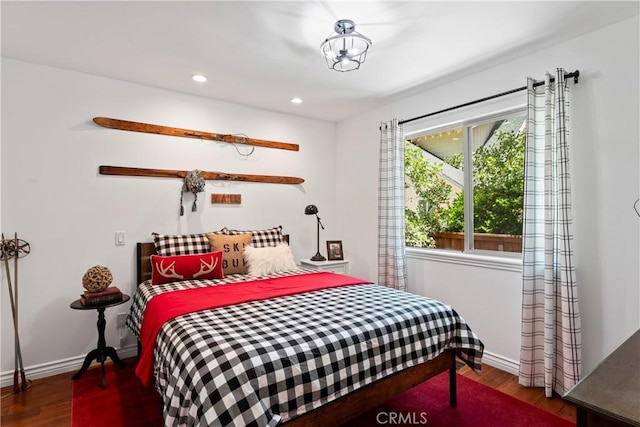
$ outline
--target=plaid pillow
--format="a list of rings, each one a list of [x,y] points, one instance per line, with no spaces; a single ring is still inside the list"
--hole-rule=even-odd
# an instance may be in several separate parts
[[[157,254],[161,256],[189,255],[207,253],[212,251],[208,240],[205,234],[166,235],[156,233],[152,233],[154,239],[154,243]]]
[[[278,226],[270,229],[258,230],[231,230],[226,228],[226,227],[221,230],[224,234],[233,235],[252,233],[251,245],[256,248],[267,247],[273,247],[278,245],[283,242],[282,226]]]

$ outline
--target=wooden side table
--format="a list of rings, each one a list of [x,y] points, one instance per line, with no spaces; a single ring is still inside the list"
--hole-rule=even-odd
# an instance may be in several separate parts
[[[102,379],[101,388],[106,390],[106,383],[104,363],[107,357],[111,358],[113,362],[119,366],[125,366],[125,364],[118,356],[115,348],[106,345],[105,334],[106,321],[104,314],[106,308],[119,305],[129,301],[130,297],[124,293],[122,300],[108,303],[86,306],[81,303],[80,299],[75,300],[70,304],[70,308],[78,310],[97,310],[98,314],[97,328],[98,332],[98,339],[97,348],[89,352],[86,356],[81,369],[71,378],[74,380],[80,378],[87,370],[92,362],[95,360],[101,364],[101,371]]]

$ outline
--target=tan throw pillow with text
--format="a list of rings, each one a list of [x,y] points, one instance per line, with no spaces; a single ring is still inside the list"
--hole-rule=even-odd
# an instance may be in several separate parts
[[[223,256],[223,271],[225,276],[229,274],[244,274],[248,273],[248,264],[244,258],[244,247],[251,244],[252,234],[248,233],[235,235],[224,235],[207,233],[206,236],[211,246],[212,251],[221,251]]]

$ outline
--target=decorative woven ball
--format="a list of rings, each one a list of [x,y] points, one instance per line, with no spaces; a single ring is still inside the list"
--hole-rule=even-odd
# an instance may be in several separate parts
[[[82,280],[83,286],[87,291],[92,292],[100,292],[105,290],[112,282],[113,278],[110,270],[106,267],[100,265],[96,265],[88,269],[84,275]]]

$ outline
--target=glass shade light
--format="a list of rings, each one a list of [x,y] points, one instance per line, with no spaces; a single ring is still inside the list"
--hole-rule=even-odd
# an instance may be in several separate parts
[[[334,27],[335,34],[329,35],[321,45],[320,49],[326,60],[328,67],[339,72],[347,72],[359,69],[360,65],[365,62],[367,53],[372,43],[370,39],[355,31],[355,22],[345,19],[337,21]]]

